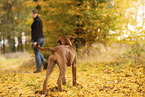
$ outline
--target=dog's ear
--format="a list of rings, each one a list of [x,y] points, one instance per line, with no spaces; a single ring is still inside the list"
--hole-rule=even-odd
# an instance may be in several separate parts
[[[56,40],[56,42],[59,46],[60,45],[62,44],[61,39],[62,41],[62,37],[60,37],[60,38]]]
[[[67,36],[73,44],[73,41],[74,43],[75,37],[71,36]]]

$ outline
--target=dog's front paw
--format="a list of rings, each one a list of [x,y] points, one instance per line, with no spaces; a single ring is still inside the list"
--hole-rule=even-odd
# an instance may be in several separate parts
[[[46,91],[43,91],[42,93],[42,97],[44,94],[44,97],[45,97],[46,93]]]
[[[73,81],[73,86],[77,86],[78,83],[74,82]]]
[[[83,86],[81,84],[77,83],[73,84],[73,86],[75,86],[79,88],[83,88]]]

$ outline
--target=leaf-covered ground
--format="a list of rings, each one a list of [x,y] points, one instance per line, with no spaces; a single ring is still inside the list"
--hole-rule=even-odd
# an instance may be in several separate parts
[[[49,79],[47,88],[48,90],[47,96],[62,97],[68,97],[72,96],[77,97],[86,97],[90,96],[95,97],[99,96],[100,97],[112,96],[117,97],[130,96],[139,97],[143,97],[145,93],[145,77],[144,62],[143,64],[135,65],[130,62],[121,62],[121,60],[126,60],[124,59],[119,59],[120,62],[116,61],[112,61],[107,63],[93,63],[89,62],[84,64],[79,63],[77,66],[77,81],[80,85],[76,87],[72,85],[72,78],[71,67],[67,68],[66,76],[67,84],[62,86],[64,90],[63,92],[59,92],[57,89],[57,80],[59,72],[57,65],[55,66],[54,70]],[[28,97],[26,96],[32,97],[39,96],[40,92],[42,89],[43,82],[46,74],[46,70],[44,70],[40,73],[34,74],[33,71],[35,68],[34,59],[24,60],[25,58],[18,58],[17,62],[16,60],[11,63],[9,61],[5,62],[1,62],[0,67],[1,68],[0,75],[0,96],[5,97]],[[7,67],[3,64],[12,64],[13,65],[17,63],[22,63],[19,67],[15,68],[9,68],[5,70],[1,69]],[[23,64],[22,61],[20,60],[23,60]]]

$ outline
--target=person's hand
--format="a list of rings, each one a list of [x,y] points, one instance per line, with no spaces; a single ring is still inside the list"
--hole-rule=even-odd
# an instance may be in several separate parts
[[[33,47],[33,48],[36,47],[37,43],[38,42],[34,42]]]

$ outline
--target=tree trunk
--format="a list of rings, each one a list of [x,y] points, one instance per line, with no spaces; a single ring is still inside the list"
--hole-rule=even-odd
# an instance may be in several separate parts
[[[10,51],[15,52],[16,52],[15,41],[14,36],[13,38],[12,41],[13,39],[12,44],[12,50]]]
[[[10,53],[12,49],[12,43],[13,43],[10,35],[6,38],[8,38],[8,45],[9,43],[8,48],[8,53]]]
[[[18,51],[23,51],[23,47],[22,40],[22,34],[20,32],[20,36],[18,38]]]
[[[3,37],[4,44],[3,42],[2,49],[2,53],[5,53],[5,39]]]

